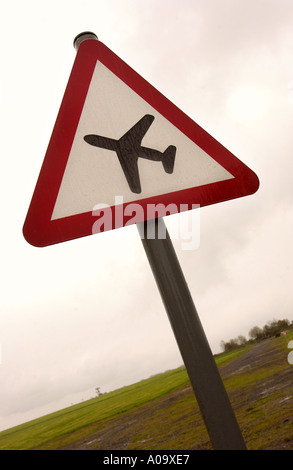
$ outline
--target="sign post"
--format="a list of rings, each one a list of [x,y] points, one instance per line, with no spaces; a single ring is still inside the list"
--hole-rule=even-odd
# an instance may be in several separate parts
[[[162,299],[193,389],[204,421],[212,444],[215,450],[245,450],[246,447],[223,383],[217,367],[191,296],[190,292],[163,219],[157,219],[137,224],[140,236]],[[152,233],[152,238],[148,238],[148,233]]]
[[[204,206],[252,194],[258,190],[259,182],[256,174],[187,116],[97,39],[95,34],[87,32],[77,36],[73,42],[77,53],[23,228],[24,238],[34,246],[43,247],[135,223],[137,227],[154,276],[213,446],[216,450],[245,450],[245,444],[178,260],[163,219],[165,215],[193,209],[195,205]]]

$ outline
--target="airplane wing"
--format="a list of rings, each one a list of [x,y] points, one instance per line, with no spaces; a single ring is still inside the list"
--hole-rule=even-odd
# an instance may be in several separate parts
[[[128,154],[127,156],[122,152],[118,149],[117,153],[121,166],[128,184],[131,191],[138,194],[141,193],[141,187],[138,166],[138,157],[136,153]]]
[[[141,145],[141,141],[151,125],[155,118],[151,115],[146,115],[142,118],[128,131],[119,139],[119,143],[122,148],[126,147],[137,150]]]
[[[116,151],[125,176],[132,192],[137,193],[141,193],[141,187],[138,168],[138,162],[139,150],[141,147],[141,141],[151,125],[155,117],[151,115],[145,115],[128,131],[118,140],[117,150]]]

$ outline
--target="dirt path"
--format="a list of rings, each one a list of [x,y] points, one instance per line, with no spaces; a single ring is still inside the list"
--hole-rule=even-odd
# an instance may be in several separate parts
[[[275,368],[284,366],[284,369],[272,374],[263,380],[260,380],[251,387],[250,396],[253,395],[255,399],[259,396],[267,396],[272,392],[277,390],[281,391],[289,397],[293,398],[293,367],[289,366],[286,352],[279,348],[272,339],[267,339],[257,344],[249,351],[231,363],[221,368],[220,371],[223,380],[227,380],[234,375],[240,375],[244,373],[249,374],[253,374],[253,372],[267,369],[272,370]]]
[[[261,367],[265,364],[272,365],[272,363],[280,362],[284,360],[284,354],[278,349],[273,347],[271,339],[267,339],[257,344],[251,349],[246,353],[241,356],[226,366],[221,367],[221,373],[224,377],[232,374],[241,372],[245,370],[250,371],[256,368]]]

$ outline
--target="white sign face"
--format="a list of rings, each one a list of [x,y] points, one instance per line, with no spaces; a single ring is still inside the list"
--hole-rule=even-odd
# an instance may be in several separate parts
[[[160,93],[102,43],[97,40],[86,40],[80,44],[77,53],[35,189],[23,228],[23,233],[27,241],[35,246],[42,247],[90,235],[102,231],[120,227],[173,213],[213,204],[251,194],[258,190],[259,182],[256,174]],[[136,218],[131,216],[134,203],[140,210]],[[100,223],[104,214],[109,224]],[[156,207],[155,211],[148,211],[149,207]]]
[[[70,153],[52,216],[53,220],[85,212],[92,211],[96,204],[114,206],[116,196],[122,196],[125,203],[180,190],[204,185],[234,178],[231,174],[192,141],[100,62],[97,61]],[[142,146],[164,153],[169,146],[175,146],[176,150],[173,170],[171,174],[165,171],[161,161],[153,161],[143,158],[138,158],[138,169],[141,187],[141,191],[138,195],[131,190],[124,174],[116,151],[91,145],[84,140],[85,135],[98,135],[118,140],[146,115],[154,117],[141,142]]]

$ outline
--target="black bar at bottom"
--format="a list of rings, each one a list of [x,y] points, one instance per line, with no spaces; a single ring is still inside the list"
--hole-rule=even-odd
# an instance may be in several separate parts
[[[174,248],[163,219],[161,218],[136,224],[151,268],[156,281],[184,363],[212,444],[214,450],[247,450],[230,402],[198,315]]]

